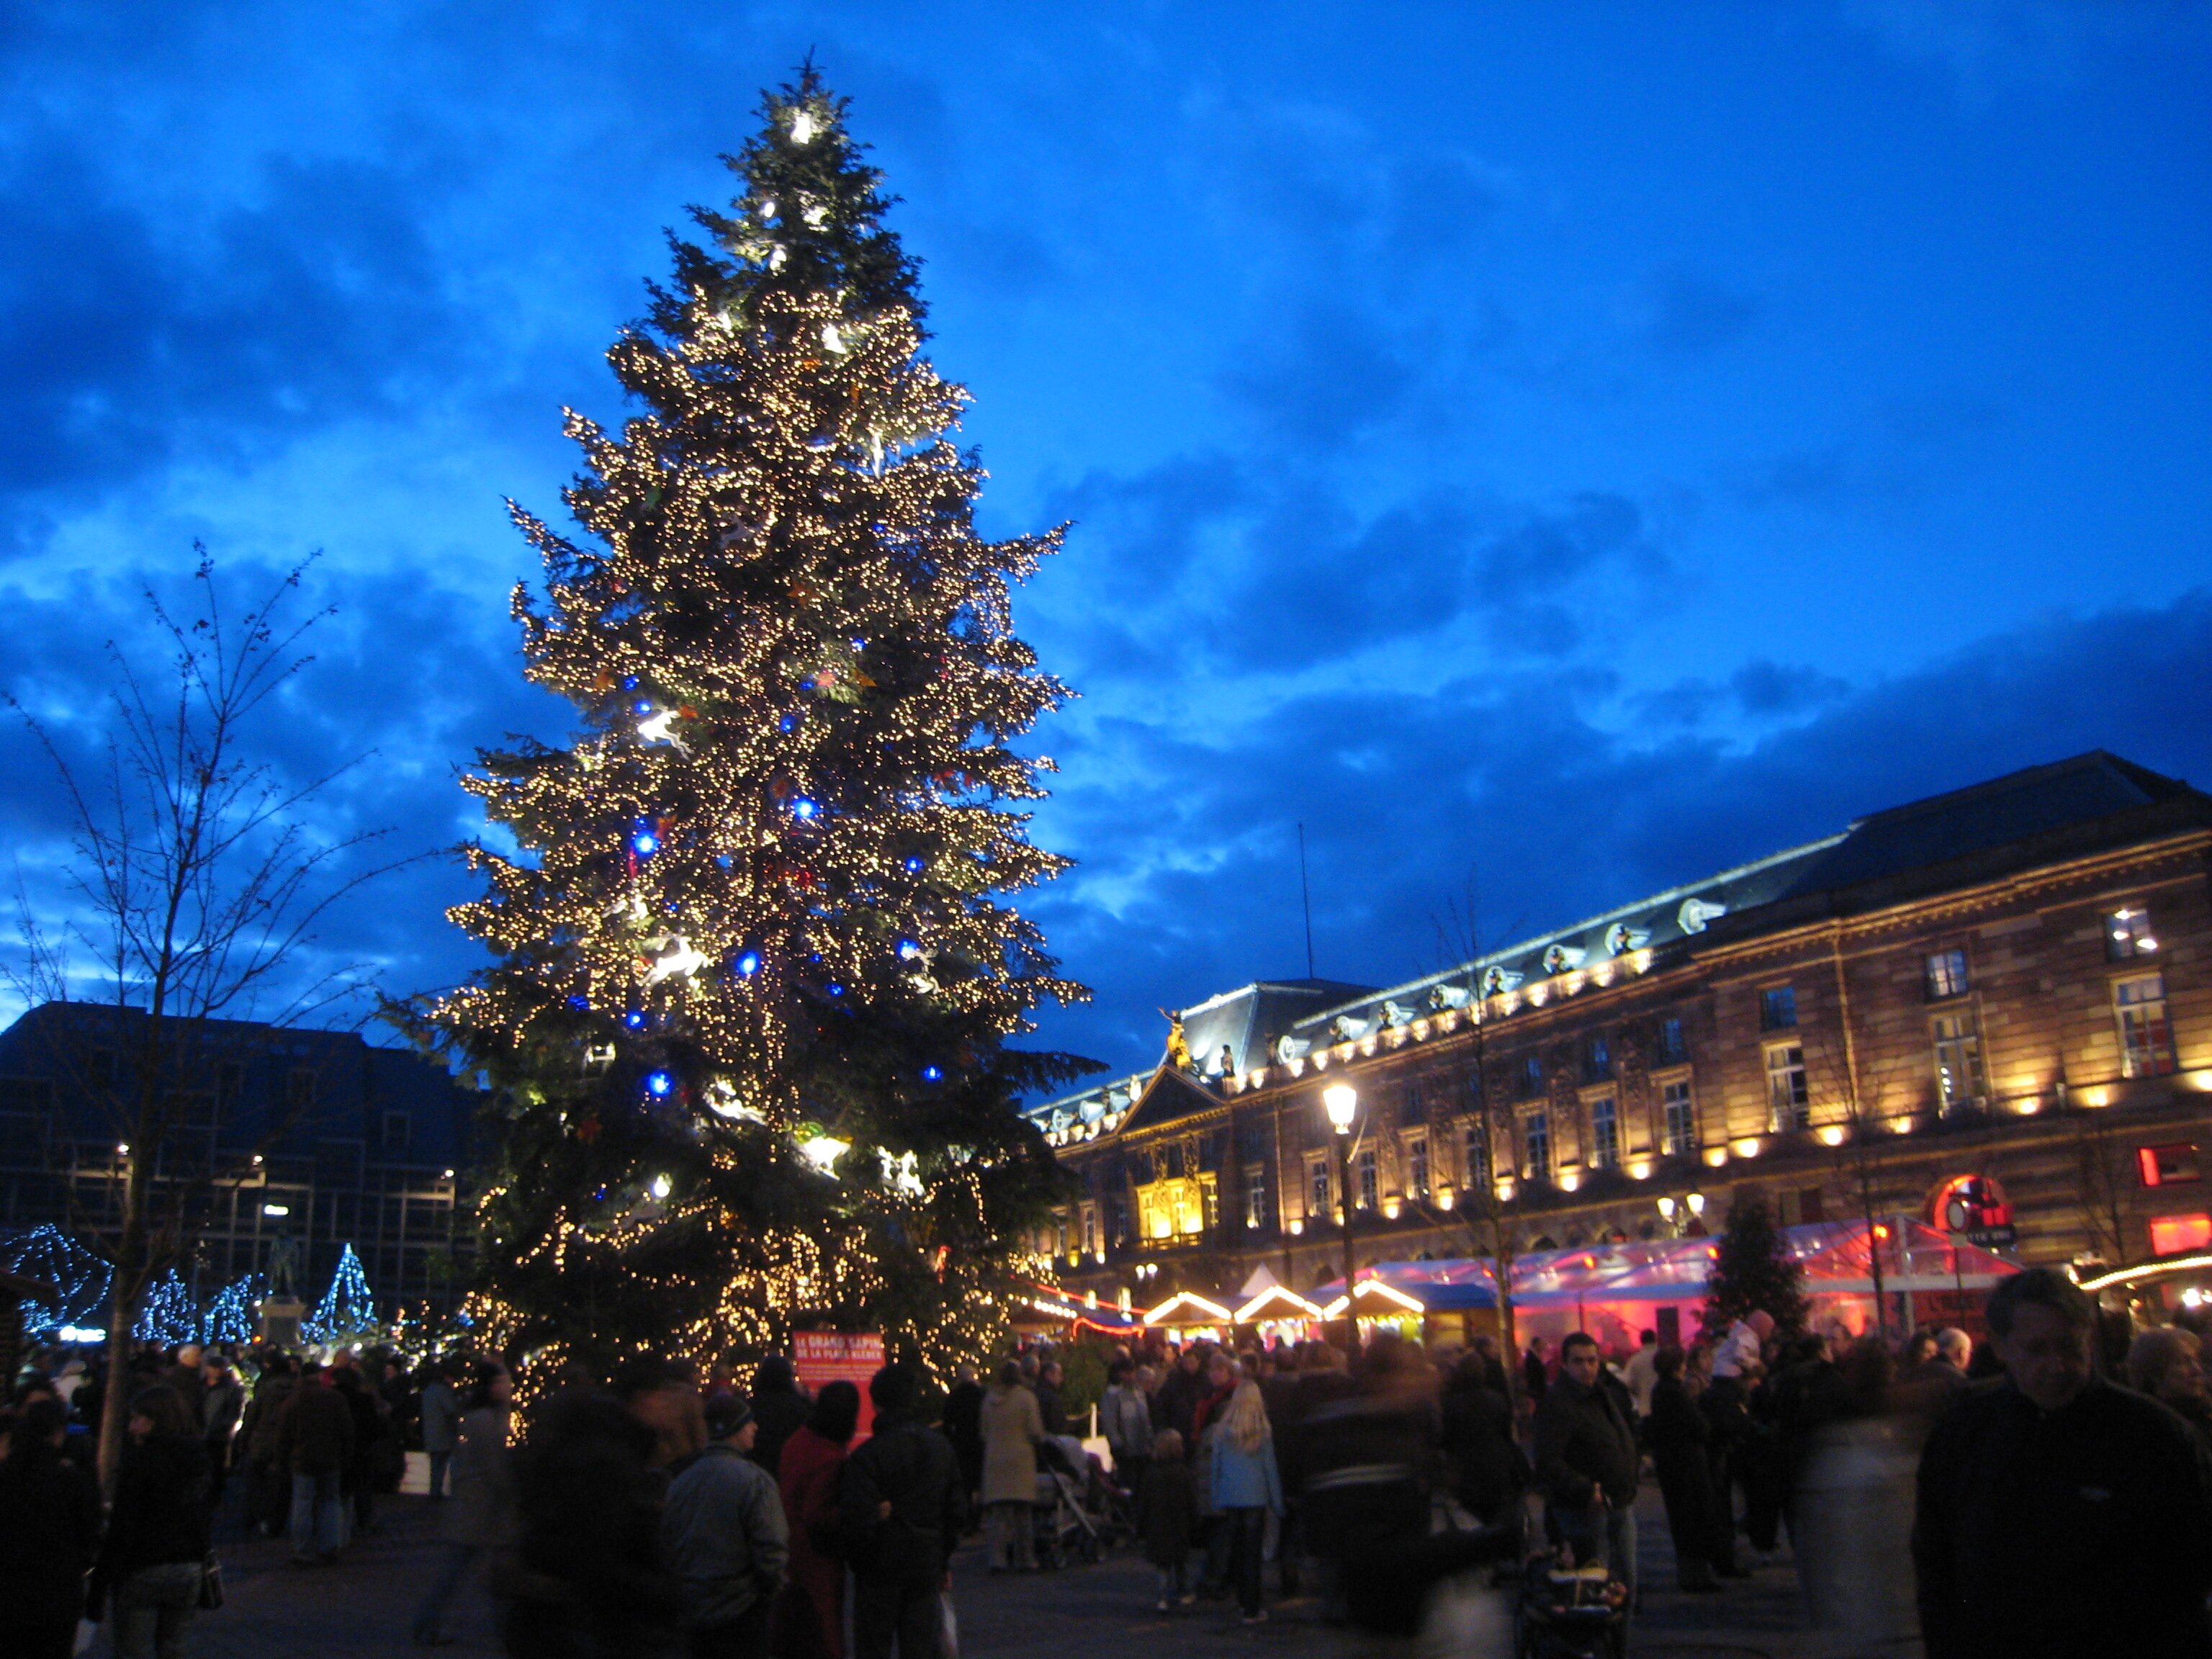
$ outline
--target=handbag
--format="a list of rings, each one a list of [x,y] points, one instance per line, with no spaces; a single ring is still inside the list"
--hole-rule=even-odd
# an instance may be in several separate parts
[[[200,1610],[210,1611],[222,1608],[225,1596],[222,1567],[218,1558],[211,1552],[204,1559],[196,1604]]]

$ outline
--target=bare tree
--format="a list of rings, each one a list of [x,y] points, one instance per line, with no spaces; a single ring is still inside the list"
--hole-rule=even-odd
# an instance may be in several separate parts
[[[105,1116],[114,1134],[121,1196],[105,1228],[114,1265],[109,1322],[111,1383],[104,1396],[99,1449],[102,1479],[112,1489],[127,1409],[125,1359],[147,1292],[169,1267],[190,1260],[214,1202],[249,1176],[254,1158],[218,1152],[220,1124],[246,1020],[267,1029],[328,1019],[362,985],[350,964],[315,968],[301,962],[333,904],[396,863],[369,864],[357,855],[386,830],[328,836],[308,822],[315,798],[362,757],[296,781],[252,750],[253,728],[281,688],[309,664],[303,637],[328,611],[283,619],[310,560],[291,568],[259,604],[227,617],[210,560],[200,548],[192,617],[180,617],[149,589],[143,598],[169,657],[159,681],[142,673],[114,641],[106,649],[114,676],[111,719],[95,759],[72,760],[54,729],[9,696],[56,768],[67,804],[72,855],[52,918],[44,918],[18,876],[21,954],[4,969],[6,982],[25,1004],[89,1002],[99,1011],[48,1023],[58,1082]],[[285,1123],[262,1124],[264,1142],[282,1137]]]

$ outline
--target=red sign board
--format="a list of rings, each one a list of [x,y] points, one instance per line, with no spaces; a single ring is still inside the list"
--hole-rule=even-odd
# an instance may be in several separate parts
[[[792,1356],[796,1378],[811,1393],[817,1393],[823,1383],[841,1379],[856,1383],[860,1394],[860,1414],[854,1443],[857,1444],[871,1432],[873,1409],[868,1389],[869,1382],[886,1361],[883,1340],[878,1334],[801,1332],[793,1334]]]

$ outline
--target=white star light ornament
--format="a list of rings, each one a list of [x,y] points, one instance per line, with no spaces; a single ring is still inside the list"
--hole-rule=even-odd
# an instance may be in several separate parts
[[[790,131],[793,144],[803,145],[809,144],[820,131],[819,123],[811,112],[802,108],[794,112],[791,122]]]
[[[690,975],[708,964],[711,958],[693,947],[686,937],[672,936],[662,942],[653,957],[646,977],[646,983],[649,986],[673,977]]]
[[[878,1155],[884,1181],[895,1193],[904,1196],[921,1197],[925,1194],[918,1173],[918,1159],[915,1152],[909,1151],[896,1157],[886,1150],[878,1148]]]
[[[836,1160],[850,1149],[850,1143],[826,1135],[817,1135],[801,1143],[799,1149],[810,1164],[821,1173],[827,1175],[833,1174]]]
[[[764,1115],[742,1101],[732,1085],[726,1079],[715,1079],[708,1085],[705,1093],[706,1104],[716,1115],[728,1120],[760,1123],[767,1122]]]

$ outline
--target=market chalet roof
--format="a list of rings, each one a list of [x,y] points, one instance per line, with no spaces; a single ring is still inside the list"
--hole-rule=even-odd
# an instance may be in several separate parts
[[[1849,914],[1984,880],[2036,863],[2153,838],[2178,828],[2212,826],[2212,796],[2100,750],[1856,818],[1841,832],[1636,901],[1419,978],[1380,989],[1321,980],[1256,981],[1181,1011],[1193,1066],[1182,1074],[1166,1064],[1024,1109],[1055,1146],[1128,1128],[1141,1105],[1143,1122],[1168,1121],[1261,1082],[1273,1066],[1304,1071],[1308,1055],[1413,1026],[1454,1028],[1479,998],[1498,1014],[1628,972],[1639,972],[1706,941],[1735,940],[1826,915]]]

